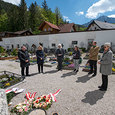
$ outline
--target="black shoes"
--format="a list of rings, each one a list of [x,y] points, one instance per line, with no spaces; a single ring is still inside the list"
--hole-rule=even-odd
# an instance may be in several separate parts
[[[31,76],[29,74],[25,76]]]
[[[102,91],[107,91],[107,89],[105,89],[101,86],[98,86],[99,90]]]
[[[92,72],[89,72],[88,75],[92,74]]]
[[[98,88],[102,88],[102,86],[98,86]]]
[[[92,77],[96,76],[96,74],[93,74]]]
[[[99,90],[102,91],[107,91],[107,89],[100,88]]]

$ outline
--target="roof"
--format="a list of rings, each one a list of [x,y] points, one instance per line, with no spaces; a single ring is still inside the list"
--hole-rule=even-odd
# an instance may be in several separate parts
[[[57,30],[61,30],[58,28],[59,27],[49,22],[45,21],[40,25],[39,30],[43,30],[42,29],[45,24],[47,24],[52,28]]]
[[[96,20],[95,20],[87,27],[89,28],[92,23],[94,23],[102,29],[105,29],[103,30],[108,29],[115,29],[115,24],[107,23],[108,22],[103,22]]]
[[[58,26],[60,30],[60,32],[71,32],[72,27],[74,27],[74,29],[76,32],[75,25],[74,23],[69,23],[71,24],[62,24]]]
[[[30,32],[31,34],[32,35],[33,35],[31,31],[29,30],[22,30],[24,31],[11,32],[0,32],[0,37],[5,37],[6,34],[15,35],[13,36],[21,35],[26,32]]]
[[[29,30],[24,30],[22,31],[18,31],[13,33],[16,34],[20,35],[26,32],[30,32],[31,34],[33,33]]]

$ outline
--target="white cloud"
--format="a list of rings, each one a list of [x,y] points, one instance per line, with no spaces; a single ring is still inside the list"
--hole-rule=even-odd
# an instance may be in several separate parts
[[[114,18],[115,18],[115,14],[111,15],[110,15],[107,17]]]
[[[84,12],[82,11],[78,12],[75,12],[76,15],[81,16],[79,15],[84,15]]]
[[[90,7],[89,8],[87,11],[86,17],[89,18],[95,18],[100,14],[102,14],[106,12],[115,10],[115,0],[99,0],[99,1],[95,3]]]
[[[68,18],[70,17],[64,16],[63,17],[65,20],[70,22],[71,20]]]
[[[2,1],[8,2],[13,4],[18,5],[20,4],[20,0],[4,0]]]

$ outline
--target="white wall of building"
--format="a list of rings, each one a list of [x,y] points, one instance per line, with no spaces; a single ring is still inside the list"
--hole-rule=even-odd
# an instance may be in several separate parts
[[[8,45],[10,49],[11,48],[13,43],[15,49],[16,47],[17,49],[17,45],[18,43],[20,47],[21,46],[24,44],[28,44],[31,49],[32,44],[36,44],[34,45],[38,46],[40,42],[44,44],[42,45],[47,48],[53,48],[52,45],[52,44],[56,44],[56,48],[60,42],[62,44],[64,45],[64,49],[66,49],[70,47],[72,47],[72,41],[78,41],[78,44],[76,44],[80,47],[84,47],[87,48],[88,46],[88,41],[93,40],[97,41],[98,45],[99,46],[103,45],[106,42],[112,42],[113,46],[115,46],[115,30],[110,30],[106,31],[99,31],[83,32],[66,33],[61,34],[57,34],[43,35],[28,36],[18,37],[3,38],[3,41],[2,43],[6,49]]]

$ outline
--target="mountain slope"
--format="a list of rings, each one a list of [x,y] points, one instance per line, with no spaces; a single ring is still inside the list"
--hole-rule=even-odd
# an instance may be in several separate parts
[[[93,20],[97,20],[100,21],[105,22],[105,21],[109,23],[115,23],[115,18],[110,18],[106,16],[100,16],[99,18],[91,20],[90,22],[83,24],[83,26],[88,27],[88,26]]]
[[[17,7],[17,6],[7,2],[5,2],[1,0],[0,1],[0,11],[5,10],[3,11],[7,12],[12,8]]]

